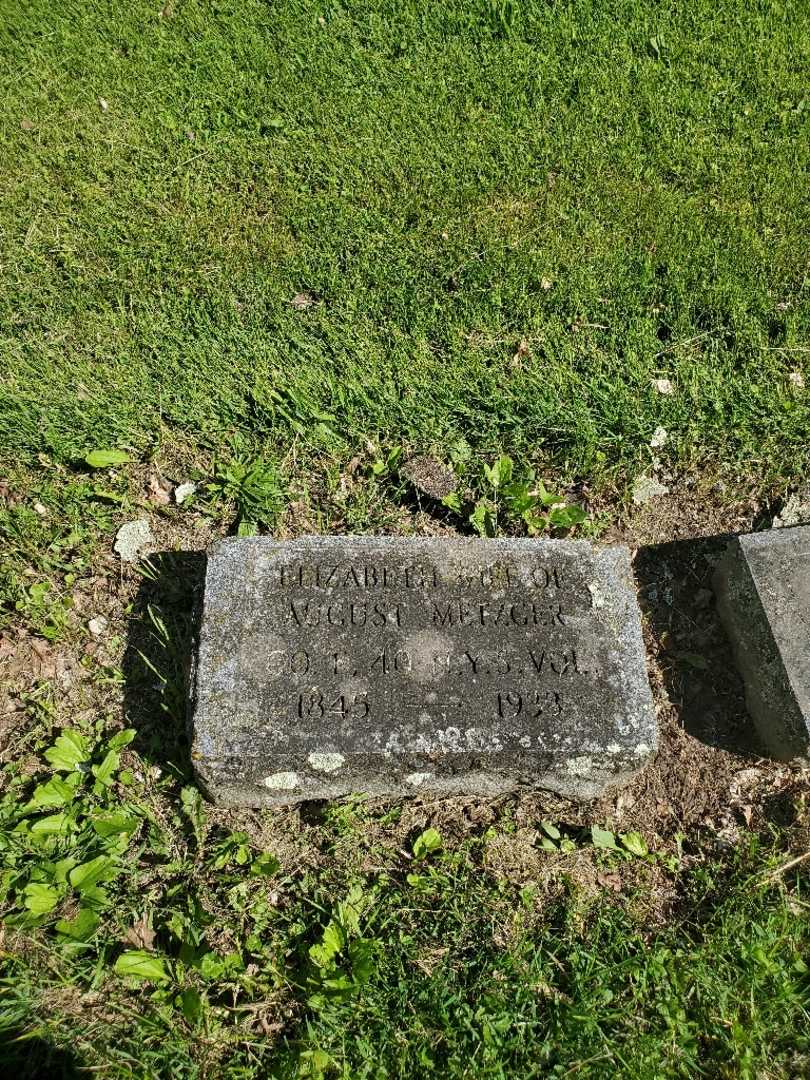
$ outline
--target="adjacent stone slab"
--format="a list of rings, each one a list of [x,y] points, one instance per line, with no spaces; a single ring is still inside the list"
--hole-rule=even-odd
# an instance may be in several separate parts
[[[192,696],[193,758],[201,784],[218,803],[254,806],[333,798],[352,792],[392,795],[495,794],[521,786],[546,788],[578,797],[591,797],[637,770],[656,747],[656,727],[628,549],[598,548],[581,541],[490,540],[324,537],[281,542],[266,538],[225,540],[210,550]]]
[[[774,756],[784,760],[807,755],[810,744],[810,526],[780,529],[737,537],[731,542],[714,578],[719,610],[734,648],[738,665],[745,684],[747,705],[765,745]]]

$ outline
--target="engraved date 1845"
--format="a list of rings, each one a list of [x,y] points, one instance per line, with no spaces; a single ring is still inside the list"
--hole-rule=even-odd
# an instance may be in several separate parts
[[[340,694],[333,699],[331,694],[324,695],[319,689],[314,688],[298,695],[296,712],[299,719],[312,718],[322,718],[328,716],[338,716],[342,719],[363,719],[369,715],[370,708],[366,694],[356,694],[352,695]]]

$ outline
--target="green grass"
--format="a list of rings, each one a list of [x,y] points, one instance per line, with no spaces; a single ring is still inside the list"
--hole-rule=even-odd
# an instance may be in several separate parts
[[[374,811],[357,801],[330,809],[314,830],[323,856],[318,871],[290,870],[247,835],[212,821],[195,790],[166,777],[146,794],[125,761],[127,734],[112,741],[64,735],[41,756],[35,777],[6,766],[7,794],[0,809],[7,941],[0,1022],[0,1056],[23,1077],[56,1075],[60,1052],[111,1077],[411,1077],[614,1076],[637,1078],[802,1076],[810,1063],[810,928],[805,877],[784,863],[784,836],[746,836],[721,860],[697,849],[650,851],[640,835],[568,828],[541,857],[548,865],[536,881],[512,880],[497,869],[497,847],[515,832],[507,814],[486,830],[445,847],[437,830],[429,830],[398,849],[385,829],[396,824],[400,810]],[[656,895],[675,889],[680,899],[662,926],[655,927]],[[599,882],[622,877],[621,897]]]
[[[790,481],[807,466],[808,397],[791,391],[789,372],[807,370],[807,9],[801,4],[518,3],[489,1],[445,4],[169,3],[161,16],[155,3],[4,4],[0,149],[2,254],[0,440],[16,460],[71,462],[93,446],[128,445],[147,455],[176,432],[217,453],[234,436],[281,458],[296,444],[298,468],[316,478],[329,460],[345,460],[369,437],[429,450],[462,436],[480,453],[510,452],[553,469],[565,479],[623,480],[650,461],[647,444],[658,423],[672,432],[668,452],[675,461],[741,463],[748,473]],[[671,377],[678,393],[662,398],[649,385],[654,376]],[[289,304],[303,290],[319,301],[303,311]],[[523,339],[531,354],[518,369],[510,361]]]
[[[712,830],[599,848],[588,828],[567,828],[565,851],[518,837],[507,799],[487,827],[461,829],[420,858],[418,812],[348,803],[315,820],[293,813],[228,815],[202,805],[190,781],[182,721],[191,563],[154,568],[152,592],[108,557],[120,522],[148,513],[168,546],[188,547],[232,526],[355,532],[414,528],[399,459],[430,452],[461,475],[466,509],[491,506],[499,528],[517,532],[534,469],[551,490],[607,495],[607,519],[654,457],[649,439],[663,425],[669,439],[655,454],[675,477],[728,478],[748,497],[778,495],[806,477],[810,456],[810,311],[807,274],[809,10],[803,3],[451,0],[447,3],[159,2],[0,1],[0,630],[22,649],[30,638],[75,661],[72,691],[47,674],[27,679],[0,775],[0,1066],[19,1078],[73,1076],[82,1065],[108,1077],[458,1077],[797,1078],[810,1072],[807,862],[774,872],[806,848],[806,806],[795,829],[743,829],[735,846],[717,850]],[[200,481],[196,499],[181,510],[144,503],[145,482],[159,472]],[[79,730],[78,770],[46,754],[64,730]],[[494,492],[481,469],[507,453],[517,488]],[[87,620],[100,607],[110,618],[109,637],[89,653]],[[92,449],[127,451],[130,461],[93,471],[84,460]],[[110,745],[137,712],[136,741]],[[500,867],[501,845],[530,861]]]

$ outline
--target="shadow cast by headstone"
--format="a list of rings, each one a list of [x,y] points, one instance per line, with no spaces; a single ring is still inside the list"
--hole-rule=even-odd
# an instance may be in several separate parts
[[[722,534],[691,540],[684,540],[639,548],[634,567],[638,583],[640,605],[648,620],[648,647],[656,656],[666,692],[685,730],[702,743],[744,755],[759,757],[766,756],[746,707],[743,684],[736,668],[730,642],[719,617],[712,585],[712,577],[732,535]]]
[[[125,682],[125,711],[128,725],[137,731],[134,746],[144,759],[183,778],[191,776],[187,722],[188,682],[205,573],[205,553],[201,551],[168,551],[154,554],[141,566],[142,578],[131,613],[123,666]]]
[[[87,1076],[88,1072],[70,1051],[56,1046],[39,1036],[32,1037],[25,1029],[13,1027],[0,1031],[0,1068],[3,1076],[20,1080],[75,1080],[82,1076]]]

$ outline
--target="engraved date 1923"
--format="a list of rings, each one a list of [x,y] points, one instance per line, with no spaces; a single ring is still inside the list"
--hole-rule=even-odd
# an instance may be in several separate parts
[[[498,692],[497,697],[498,717],[502,719],[511,719],[522,715],[531,718],[538,718],[543,715],[559,716],[562,712],[562,702],[560,693],[556,691],[547,691],[535,689],[526,693],[511,692]]]

